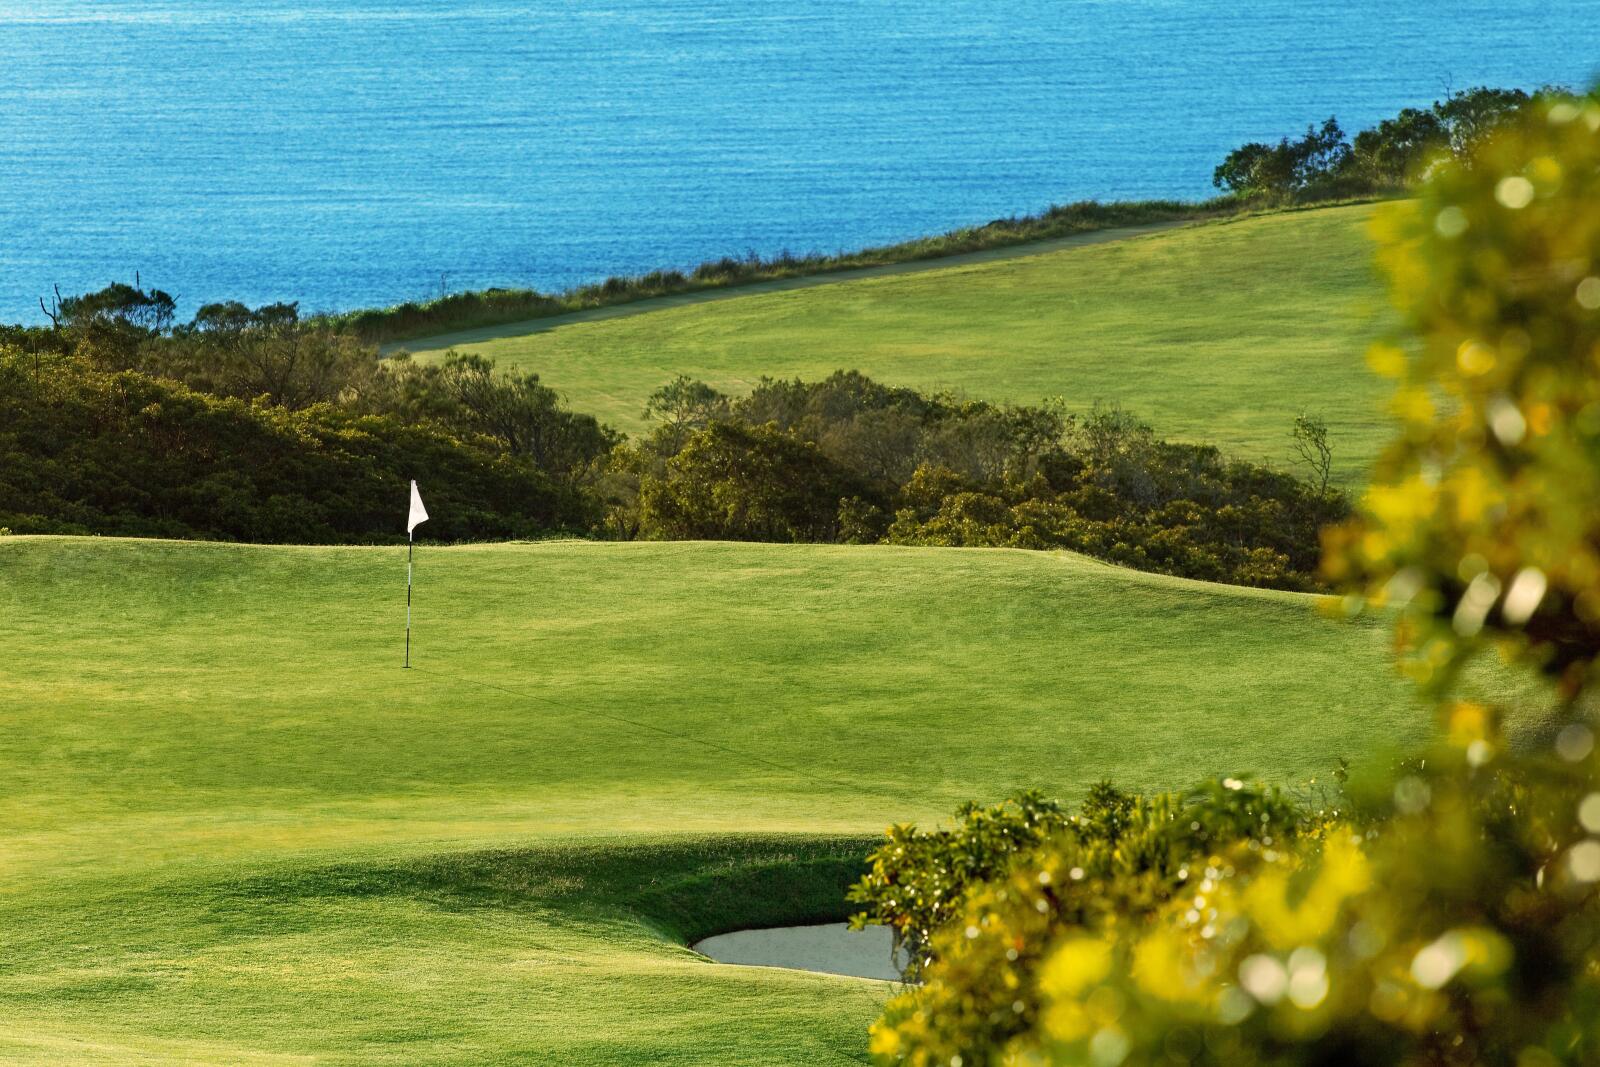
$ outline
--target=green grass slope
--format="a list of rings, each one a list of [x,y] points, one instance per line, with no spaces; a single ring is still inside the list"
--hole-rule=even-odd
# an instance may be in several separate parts
[[[1427,720],[1389,670],[1382,626],[1325,622],[1303,596],[1182,582],[1049,553],[780,545],[552,543],[419,549],[414,670],[399,670],[405,553],[399,549],[263,547],[64,538],[0,538],[0,1059],[10,1063],[480,1064],[484,1063],[802,1063],[859,1061],[884,987],[850,979],[707,964],[682,943],[730,927],[832,918],[865,840],[891,821],[936,819],[962,800],[1034,785],[1070,797],[1101,776],[1137,787],[1176,786],[1208,773],[1257,772],[1291,782],[1423,732]]]
[[[1058,394],[1080,409],[1098,400],[1121,403],[1153,423],[1163,436],[1218,444],[1244,457],[1285,465],[1292,461],[1288,430],[1299,410],[1323,413],[1333,433],[1338,477],[1346,484],[1358,482],[1389,431],[1380,414],[1386,387],[1365,368],[1363,351],[1388,320],[1364,227],[1374,208],[1364,205],[1279,213],[1201,224],[1137,238],[995,261],[822,285],[795,291],[746,295],[517,336],[510,332],[461,347],[538,372],[578,407],[627,430],[638,430],[645,396],[677,373],[688,374],[737,393],[764,376],[814,378],[852,367],[893,384],[957,390],[977,398],[1031,402]],[[441,354],[425,339],[410,345],[424,359]]]

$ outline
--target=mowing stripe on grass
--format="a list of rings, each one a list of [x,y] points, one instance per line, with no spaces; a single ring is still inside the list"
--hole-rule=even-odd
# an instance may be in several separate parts
[[[902,799],[905,793],[898,791],[893,793],[842,780],[820,776],[791,765],[778,762],[711,741],[596,709],[590,709],[590,714],[644,731],[648,731],[725,754],[816,783],[879,795],[890,795]],[[474,685],[544,705],[559,712],[568,711],[566,707],[548,698],[471,678],[450,675],[424,668],[412,666],[411,670],[453,682]]]

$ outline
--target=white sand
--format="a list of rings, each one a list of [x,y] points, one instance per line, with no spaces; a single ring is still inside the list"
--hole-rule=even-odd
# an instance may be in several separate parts
[[[693,945],[694,950],[721,963],[801,969],[824,973],[881,980],[898,980],[901,975],[893,960],[893,935],[887,927],[871,926],[861,931],[850,931],[845,922],[819,925],[737,931],[707,938]]]

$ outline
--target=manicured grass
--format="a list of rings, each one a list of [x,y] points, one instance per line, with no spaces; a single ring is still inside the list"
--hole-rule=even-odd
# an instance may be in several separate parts
[[[991,262],[739,297],[476,342],[463,347],[539,373],[574,405],[629,431],[641,429],[643,401],[650,391],[681,372],[730,391],[743,392],[762,376],[814,378],[851,367],[894,384],[959,391],[976,398],[1033,402],[1057,394],[1081,410],[1097,400],[1120,403],[1144,417],[1167,437],[1215,443],[1241,456],[1287,466],[1293,460],[1288,431],[1299,410],[1322,413],[1332,430],[1338,479],[1356,485],[1390,431],[1381,413],[1387,387],[1364,366],[1365,345],[1385,327],[1387,312],[1364,230],[1372,206],[1344,206],[1217,221],[1120,241]],[[410,347],[432,359],[439,350],[424,339]]]
[[[103,539],[0,538],[0,772],[0,1057],[4,1062],[350,1064],[820,1063],[858,1060],[885,987],[856,980],[707,964],[682,946],[690,938],[740,926],[832,919],[867,839],[893,820],[934,820],[963,800],[1035,785],[1068,798],[1103,776],[1137,788],[1181,785],[1205,774],[1251,772],[1294,783],[1425,732],[1429,720],[1390,670],[1382,622],[1329,623],[1304,596],[1184,582],[1050,553],[825,546],[555,543],[419,549],[414,671],[399,670],[404,550],[264,547]]]

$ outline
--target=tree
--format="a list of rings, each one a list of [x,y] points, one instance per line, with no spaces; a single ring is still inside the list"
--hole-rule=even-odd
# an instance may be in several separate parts
[[[1213,183],[1217,188],[1248,195],[1278,194],[1289,195],[1305,192],[1338,175],[1350,161],[1351,149],[1335,117],[1329,117],[1320,127],[1310,126],[1299,141],[1282,140],[1276,145],[1249,143],[1231,152],[1214,171]]]
[[[59,299],[59,317],[61,325],[69,327],[85,327],[92,324],[114,323],[147,333],[159,333],[170,327],[175,311],[175,301],[168,293],[157,289],[147,290],[115,281],[100,291]]]
[[[1331,478],[1332,450],[1328,440],[1328,432],[1325,422],[1321,417],[1302,412],[1296,417],[1291,434],[1296,453],[1311,471],[1311,481],[1319,498],[1326,495]]]
[[[1286,141],[1277,146],[1256,142],[1247,143],[1231,151],[1214,170],[1212,179],[1214,187],[1230,192],[1246,194],[1257,194],[1290,188],[1293,180],[1293,168],[1286,151],[1280,152],[1278,148],[1286,146]]]
[[[1480,87],[1451,93],[1427,108],[1407,108],[1348,139],[1334,117],[1310,128],[1298,139],[1285,138],[1276,143],[1250,142],[1230,152],[1214,170],[1213,183],[1217,188],[1242,195],[1299,198],[1348,194],[1393,187],[1419,175],[1426,162],[1436,154],[1465,155],[1478,141],[1538,101],[1551,102],[1572,97],[1560,89],[1545,89],[1531,95],[1521,90]]]
[[[509,455],[527,459],[548,474],[568,481],[587,476],[590,467],[619,442],[619,435],[590,416],[568,411],[557,393],[541,382],[538,375],[517,370],[498,370],[493,361],[478,355],[452,352],[439,364],[419,364],[405,354],[389,359],[349,402],[358,409],[435,423],[465,437],[483,437],[498,443]]]
[[[252,309],[236,300],[202,305],[185,331],[208,336],[234,337],[253,330],[279,330],[293,327],[299,323],[298,303],[275,303]]]
[[[1415,174],[1429,153],[1449,148],[1448,129],[1435,109],[1404,108],[1395,118],[1382,120],[1378,126],[1358,133],[1351,144],[1354,166],[1377,184],[1398,184]]]
[[[1339,173],[1348,162],[1351,150],[1344,133],[1335,117],[1331,116],[1319,127],[1308,127],[1305,136],[1294,146],[1295,176],[1298,187],[1304,189]]]
[[[62,298],[59,285],[53,286],[53,292],[50,304],[46,305],[44,297],[40,297],[38,302],[42,313],[50,320],[52,331],[60,329],[62,316],[61,308]]]
[[[337,400],[375,372],[378,360],[376,348],[318,322],[301,322],[295,303],[274,303],[252,309],[238,302],[204,304],[189,323],[172,330],[172,337],[144,345],[141,366],[221,395],[252,399],[263,396],[286,408],[297,409]]]
[[[79,349],[95,358],[102,365],[116,370],[137,366],[138,351],[144,343],[166,331],[171,326],[176,304],[170,295],[160,290],[147,290],[118,282],[98,291],[75,296],[61,297],[57,289],[54,307],[45,309],[55,326],[71,335]]]
[[[815,445],[771,425],[747,427],[727,422],[713,422],[702,430],[692,432],[681,451],[667,463],[663,475],[645,475],[639,492],[639,535],[647,539],[706,539],[781,542],[836,541],[842,501],[855,497],[870,499],[870,490],[820,453]]]
[[[704,428],[712,420],[726,413],[728,409],[728,398],[706,383],[681,375],[656,390],[648,397],[643,414],[645,418],[662,420],[668,452],[676,452],[690,432]]]
[[[1500,89],[1479,86],[1471,89],[1453,92],[1445,100],[1434,103],[1432,110],[1445,132],[1450,150],[1458,156],[1463,156],[1484,136],[1516,116],[1536,99],[1520,89]]]
[[[547,472],[570,475],[606,453],[615,442],[617,436],[590,416],[566,411],[557,393],[540,382],[538,375],[517,370],[497,371],[492,360],[472,354],[448,356],[438,376],[438,386],[451,408],[457,424],[501,441],[512,455],[526,457]]]

